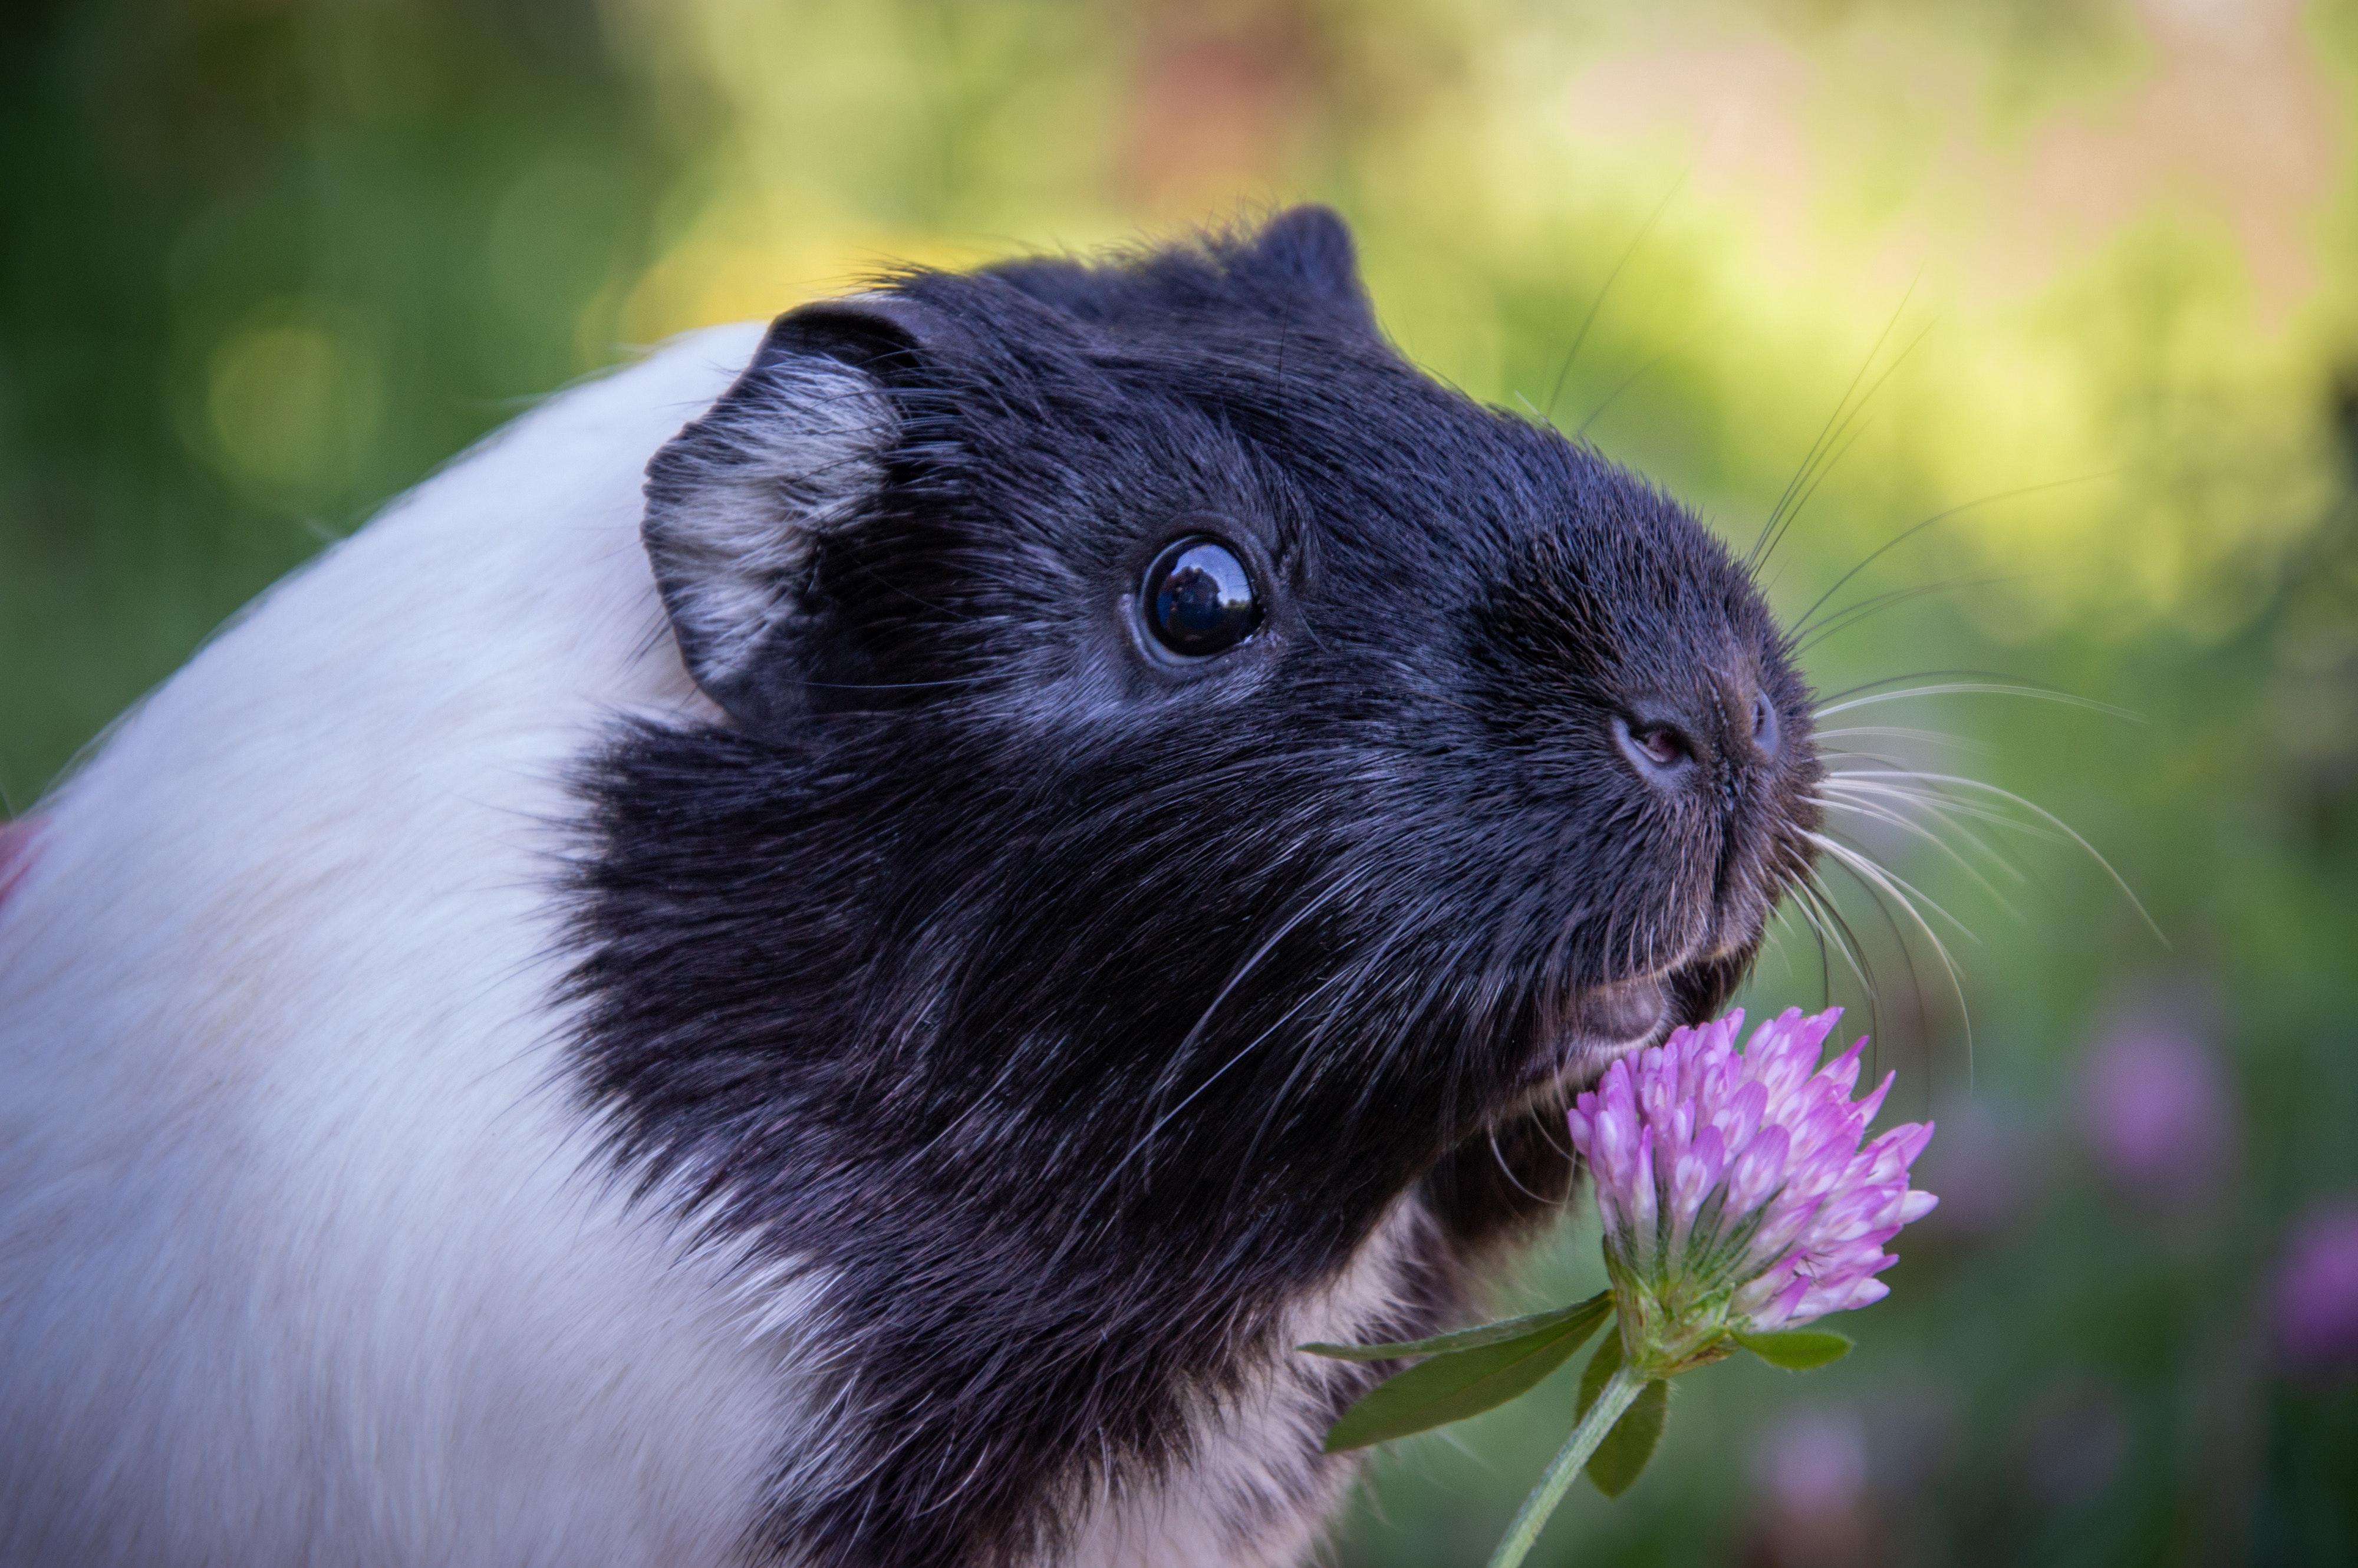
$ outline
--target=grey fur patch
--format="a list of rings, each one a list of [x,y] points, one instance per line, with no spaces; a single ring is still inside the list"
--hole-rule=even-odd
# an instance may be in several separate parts
[[[874,380],[836,359],[776,352],[774,333],[750,367],[706,415],[687,426],[648,465],[643,535],[659,589],[689,671],[700,687],[731,714],[757,725],[772,718],[770,699],[752,677],[763,650],[802,611],[817,534],[850,524],[882,481],[882,457],[897,435],[897,419]]]

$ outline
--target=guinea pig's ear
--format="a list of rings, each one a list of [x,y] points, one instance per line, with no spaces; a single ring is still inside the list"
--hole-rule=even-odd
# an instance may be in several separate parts
[[[804,705],[791,634],[808,615],[815,542],[824,532],[855,525],[885,483],[884,460],[901,428],[885,384],[920,357],[928,320],[921,306],[892,295],[877,295],[806,306],[777,318],[736,383],[657,453],[647,467],[642,534],[660,594],[687,669],[701,689],[746,729],[758,731],[784,724]]]
[[[1304,203],[1277,214],[1258,232],[1245,254],[1249,265],[1264,276],[1279,280],[1289,291],[1318,301],[1339,319],[1372,331],[1376,326],[1372,308],[1357,272],[1355,243],[1344,220],[1331,207]]]

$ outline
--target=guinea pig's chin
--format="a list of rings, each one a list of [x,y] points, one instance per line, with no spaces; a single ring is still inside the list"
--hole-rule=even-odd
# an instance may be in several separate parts
[[[1592,988],[1578,994],[1563,1017],[1544,1023],[1526,1101],[1569,1096],[1592,1085],[1612,1062],[1663,1040],[1673,1025],[1672,1006],[1666,974],[1634,978]]]

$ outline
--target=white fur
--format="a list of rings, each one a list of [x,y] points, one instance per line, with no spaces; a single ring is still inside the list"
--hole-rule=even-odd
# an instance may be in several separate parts
[[[728,1562],[787,1439],[810,1426],[789,1369],[800,1295],[755,1290],[674,1249],[599,1182],[556,1084],[551,989],[563,963],[549,878],[567,837],[566,768],[613,714],[708,712],[667,633],[638,532],[642,466],[749,358],[758,328],[705,332],[528,416],[265,597],[146,702],[42,813],[29,867],[0,910],[0,1564],[34,1565],[711,1564]],[[1312,1416],[1282,1378],[1225,1413],[1207,1411],[1203,1474],[1099,1511],[1074,1563],[1282,1564],[1304,1551],[1315,1518],[1300,1512],[1258,1545],[1223,1539],[1216,1505],[1254,1488],[1256,1454],[1307,1441]],[[1332,1296],[1304,1308],[1303,1333],[1349,1334],[1390,1288],[1396,1226]]]
[[[1208,1437],[1192,1471],[1159,1491],[1098,1498],[1076,1543],[1076,1561],[1107,1568],[1165,1568],[1184,1564],[1231,1564],[1235,1568],[1284,1568],[1303,1560],[1357,1468],[1354,1463],[1314,1461],[1332,1407],[1316,1396],[1330,1370],[1291,1349],[1309,1342],[1366,1342],[1397,1296],[1400,1265],[1428,1219],[1417,1201],[1403,1198],[1342,1275],[1325,1292],[1294,1305],[1277,1336],[1281,1357],[1230,1400],[1199,1401],[1192,1424]],[[1257,1528],[1239,1538],[1238,1520],[1255,1520]],[[1298,1498],[1306,1484],[1309,1507]]]

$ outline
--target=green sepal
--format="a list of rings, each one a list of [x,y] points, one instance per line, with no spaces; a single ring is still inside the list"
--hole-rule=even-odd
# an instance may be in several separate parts
[[[1667,1420],[1668,1380],[1657,1379],[1648,1382],[1588,1460],[1584,1471],[1599,1491],[1608,1498],[1618,1498],[1642,1473],[1658,1447]],[[1617,1334],[1607,1337],[1590,1359],[1581,1379],[1575,1421],[1584,1418],[1622,1361],[1622,1346]]]
[[[1325,1435],[1325,1452],[1338,1453],[1404,1436],[1479,1414],[1528,1391],[1571,1357],[1612,1314],[1610,1296],[1598,1296],[1561,1312],[1535,1315],[1545,1322],[1510,1336],[1441,1351],[1373,1389],[1345,1411]],[[1466,1333],[1476,1336],[1509,1325],[1493,1325]]]
[[[1772,1365],[1787,1370],[1804,1371],[1825,1366],[1849,1353],[1855,1342],[1841,1334],[1821,1330],[1801,1329],[1735,1335],[1736,1343]]]
[[[1415,1341],[1365,1345],[1342,1345],[1320,1342],[1299,1346],[1299,1350],[1330,1358],[1357,1361],[1394,1359],[1477,1348],[1515,1339],[1552,1327],[1572,1325],[1584,1314],[1610,1312],[1610,1292],[1606,1292],[1565,1307],[1483,1325]]]

